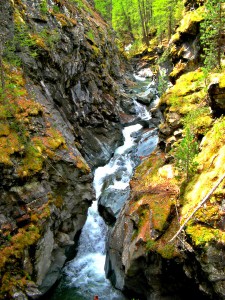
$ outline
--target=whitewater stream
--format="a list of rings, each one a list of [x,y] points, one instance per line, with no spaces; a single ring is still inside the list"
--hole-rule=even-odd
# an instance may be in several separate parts
[[[50,299],[53,300],[92,300],[96,294],[100,300],[119,300],[126,299],[122,293],[112,287],[111,283],[105,276],[104,266],[105,264],[105,247],[107,232],[107,226],[101,217],[98,212],[98,203],[96,200],[88,211],[88,215],[86,223],[82,230],[76,256],[73,260],[67,263],[64,269],[64,274],[63,278],[56,289]],[[115,197],[110,198],[111,209],[117,216],[126,199],[129,197],[129,183],[135,168],[140,161],[140,157],[148,155],[155,149],[158,139],[156,130],[144,129],[141,124],[136,124],[130,126],[124,127],[123,132],[124,140],[124,144],[116,149],[114,155],[107,165],[95,169],[94,178],[94,185],[97,200],[104,202],[104,194],[111,190]],[[146,107],[134,100],[137,116],[141,119],[147,121],[151,119],[151,114],[147,111]],[[139,79],[135,79],[140,82],[140,90],[149,88],[149,82],[143,78]],[[123,196],[119,197],[122,192]],[[135,90],[136,94],[139,91]]]

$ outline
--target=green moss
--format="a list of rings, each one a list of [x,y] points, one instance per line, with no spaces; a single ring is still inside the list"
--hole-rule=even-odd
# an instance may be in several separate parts
[[[149,239],[146,244],[146,250],[149,252],[154,252],[156,249],[156,241],[155,240]]]
[[[179,41],[180,37],[180,33],[178,32],[177,32],[172,36],[171,41],[173,43],[177,43],[175,42]],[[172,53],[173,55],[173,52]]]
[[[164,155],[156,152],[142,162],[142,164],[137,167],[131,184],[133,195],[130,205],[130,209],[129,214],[138,215],[138,220],[137,228],[139,229],[134,231],[132,239],[136,239],[137,241],[141,238],[146,244],[146,251],[151,251],[159,253],[163,257],[168,259],[176,257],[179,253],[175,243],[168,244],[168,242],[176,231],[179,225],[176,218],[173,218],[173,209],[176,203],[176,200],[179,194],[179,189],[176,183],[176,179],[173,177],[169,179],[166,175],[159,171],[164,162]],[[155,231],[162,233],[159,239],[157,234],[155,240],[150,233]],[[173,219],[172,221],[168,219]]]
[[[184,63],[179,62],[179,63],[174,66],[176,67],[174,67],[172,72],[169,74],[170,78],[174,78],[175,79],[180,75],[181,75],[184,70],[186,66],[186,64]]]
[[[0,299],[11,299],[13,294],[18,290],[23,290],[29,285],[30,281],[30,276],[23,269],[19,262],[19,258],[24,257],[24,250],[29,248],[31,246],[36,244],[40,237],[39,228],[32,224],[24,228],[19,229],[17,234],[14,235],[10,240],[9,244],[1,249],[0,250],[0,275],[1,279],[0,281],[1,285],[0,294]]]
[[[11,238],[10,245],[5,247],[4,248],[0,250],[0,268],[2,271],[4,267],[6,263],[9,264],[9,263],[14,261],[14,258],[20,258],[23,254],[24,249],[36,243],[40,237],[39,230],[37,227],[32,224],[25,229],[23,228],[19,229],[18,233]]]
[[[95,39],[93,30],[89,30],[86,34],[88,38],[89,39],[94,43],[95,43]]]
[[[201,145],[201,151],[196,158],[199,165],[197,174],[192,179],[187,186],[184,193],[184,205],[181,212],[182,217],[181,222],[184,222],[203,198],[208,194],[218,180],[225,172],[225,119],[223,117],[216,121],[212,128],[208,132],[204,138]],[[223,185],[222,183],[205,205],[199,209],[187,226],[186,231],[191,237],[196,246],[203,246],[211,241],[220,241],[224,244],[224,232],[221,230],[219,225],[220,221],[220,206],[221,200],[225,195]]]
[[[225,74],[223,73],[219,78],[219,88],[225,88]]]
[[[171,88],[163,95],[161,99],[161,103],[166,103],[169,111],[173,112],[177,112],[179,114],[184,115],[194,110],[199,107],[206,105],[207,94],[205,89],[205,85],[204,74],[198,68],[198,70],[191,72],[185,74],[178,78],[175,85]]]
[[[177,30],[178,32],[183,33],[191,31],[194,24],[199,23],[204,19],[204,7],[202,6],[198,8],[198,9],[187,12],[182,19],[181,23]]]
[[[184,118],[182,121],[182,124],[183,122],[185,128],[190,128],[191,132],[197,135],[200,134],[204,134],[208,131],[212,124],[213,120],[211,115],[211,111],[209,107],[199,107],[194,110],[189,112]]]
[[[0,163],[7,165],[12,165],[12,162],[10,156],[16,152],[18,152],[20,149],[20,145],[19,141],[18,134],[14,132],[10,132],[7,136],[1,136],[0,139]]]
[[[174,219],[171,223],[169,227],[163,236],[162,236],[156,241],[150,238],[147,242],[146,245],[146,251],[151,252],[155,252],[161,255],[163,258],[168,259],[172,259],[181,255],[178,248],[176,242],[169,242],[172,237],[177,230],[178,228],[178,224],[177,220]]]
[[[98,57],[100,53],[100,51],[99,47],[98,47],[94,45],[92,45],[92,49],[94,53],[95,57]]]
[[[10,133],[10,128],[9,124],[5,121],[0,121],[0,137],[3,136],[8,136]]]
[[[211,242],[214,240],[218,240],[219,236],[219,231],[218,229],[214,229],[202,226],[203,225],[196,225],[192,226],[188,226],[186,230],[187,234],[191,237],[193,241],[196,246],[203,246],[207,243]]]

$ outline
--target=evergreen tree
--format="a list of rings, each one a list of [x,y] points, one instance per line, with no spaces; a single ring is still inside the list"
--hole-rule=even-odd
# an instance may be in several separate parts
[[[139,17],[140,15],[142,30],[142,34],[143,42],[148,46],[149,46],[149,42],[150,26],[150,22],[152,18],[153,13],[152,10],[152,1],[150,0],[139,0],[138,3]]]
[[[182,13],[183,5],[181,0],[154,0],[153,4],[154,24],[157,30],[157,34],[160,39],[166,38],[170,39],[172,32],[172,30],[179,19],[181,19]]]
[[[209,70],[216,67],[216,66],[221,67],[222,49],[223,44],[222,41],[222,37],[223,29],[225,25],[225,16],[224,11],[222,7],[224,1],[218,0],[208,0],[205,5],[205,9],[204,20],[201,24],[201,41],[203,48],[203,55],[204,63],[205,67]]]
[[[184,137],[179,145],[176,149],[174,155],[176,167],[177,167],[180,173],[185,173],[187,183],[190,179],[190,177],[196,169],[197,165],[195,158],[198,152],[198,145],[196,141],[195,142],[195,137],[192,133],[189,127],[187,127],[185,131],[185,137]]]
[[[109,0],[103,1],[99,0],[95,0],[95,7],[103,16],[107,20],[112,22],[112,26],[117,33],[120,39],[124,41],[124,44],[138,40],[140,40],[148,46],[151,32],[157,30],[158,37],[165,38],[165,37],[170,38],[172,31],[172,29],[177,21],[182,16],[181,11],[183,8],[183,4],[182,0]]]
[[[105,1],[99,0],[95,0],[94,2],[96,10],[98,10],[101,14],[103,18],[107,21],[111,23],[112,19],[112,0],[103,0]]]

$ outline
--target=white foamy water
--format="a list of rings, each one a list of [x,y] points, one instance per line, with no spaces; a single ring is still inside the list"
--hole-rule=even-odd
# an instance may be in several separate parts
[[[105,276],[104,266],[105,262],[105,240],[107,229],[105,223],[99,215],[97,209],[97,202],[94,202],[88,212],[88,217],[84,227],[83,227],[78,249],[78,253],[75,259],[68,264],[67,265],[64,270],[68,280],[68,288],[77,288],[77,293],[84,299],[93,299],[94,295],[98,295],[100,300],[116,300],[125,299],[121,293],[113,288],[110,282]]]
[[[146,78],[145,77],[134,74],[133,73],[134,78],[138,81],[146,81]]]
[[[124,144],[118,148],[116,149],[115,153],[116,155],[120,154],[121,155],[127,150],[132,147],[135,143],[133,137],[132,138],[131,134],[138,131],[142,128],[142,125],[138,124],[130,126],[124,128],[123,130],[124,140]]]
[[[94,295],[98,295],[101,300],[125,299],[125,297],[118,291],[114,289],[109,281],[105,276],[104,266],[105,262],[105,243],[107,228],[104,222],[97,212],[97,202],[94,202],[92,206],[89,208],[87,220],[84,227],[83,227],[79,243],[77,255],[74,260],[67,264],[64,270],[68,280],[70,288],[76,288],[79,294],[85,296],[85,299],[93,299]],[[123,172],[120,180],[114,179],[109,188],[124,189],[128,186],[135,165],[132,161],[130,155],[126,151],[133,147],[135,143],[132,133],[136,132],[142,128],[142,125],[138,124],[127,127],[125,127],[123,131],[124,139],[124,145],[118,148],[117,149],[114,156],[107,165],[97,168],[94,175],[94,186],[96,193],[96,198],[98,198],[101,194],[105,178],[114,173],[122,166]]]
[[[100,300],[122,300],[126,299],[122,293],[113,288],[108,279],[106,279],[104,268],[105,260],[105,246],[107,231],[107,227],[98,212],[96,200],[89,209],[87,220],[82,230],[76,256],[72,261],[68,262],[64,269],[64,279],[61,283],[53,296],[52,300],[92,300],[96,294]],[[135,162],[135,153],[137,145],[137,138],[135,138],[136,133],[141,134],[142,125],[137,124],[123,128],[124,144],[116,149],[114,156],[105,166],[97,168],[95,171],[93,184],[96,192],[96,198],[101,197],[103,191],[108,189],[121,190],[125,190],[128,186],[137,162]],[[136,108],[137,113],[143,120],[149,120],[151,117],[144,106],[137,103]]]
[[[135,100],[134,101],[136,112],[136,114],[143,120],[150,120],[151,118],[151,114],[146,110],[145,106],[141,104]]]

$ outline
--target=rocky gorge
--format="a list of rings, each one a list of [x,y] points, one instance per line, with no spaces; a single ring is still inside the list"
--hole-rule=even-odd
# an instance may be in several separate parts
[[[3,64],[1,96],[0,158],[1,178],[1,212],[0,217],[1,251],[0,257],[1,281],[1,298],[26,299],[35,299],[47,291],[56,281],[65,262],[71,255],[71,251],[74,247],[74,240],[85,223],[88,208],[95,198],[92,185],[91,168],[108,161],[114,150],[122,141],[122,135],[119,114],[118,98],[120,94],[118,85],[115,80],[121,79],[121,63],[108,26],[104,22],[92,9],[88,1],[75,5],[70,1],[1,1],[0,6],[3,56],[8,62]]]
[[[114,33],[93,8],[91,1],[53,0],[49,1],[5,0],[0,2],[1,52],[0,145],[1,192],[0,201],[0,299],[37,299],[44,295],[58,280],[65,262],[75,256],[79,237],[87,217],[87,211],[96,197],[93,187],[93,172],[97,167],[105,165],[110,159],[118,146],[123,144],[122,127],[142,123],[146,135],[142,140],[148,139],[154,129],[159,126],[159,140],[158,147],[153,154],[142,148],[138,154],[140,164],[136,169],[129,188],[123,191],[126,202],[116,203],[121,197],[107,189],[114,180],[109,176],[104,184],[105,191],[99,200],[99,210],[111,228],[108,234],[106,266],[106,273],[112,284],[129,298],[148,299],[225,299],[224,248],[224,183],[220,185],[209,200],[198,211],[176,239],[171,240],[193,210],[224,174],[224,87],[224,72],[214,73],[207,79],[201,68],[199,24],[202,20],[203,1],[185,1],[185,15],[167,47],[167,56],[156,44],[134,59],[137,70],[151,66],[155,71],[156,56],[161,56],[160,67],[165,67],[171,86],[162,94],[157,109],[150,104],[157,95],[150,85],[147,93],[138,91],[132,85],[129,66],[117,48]],[[185,181],[184,174],[178,178],[173,151],[179,144],[184,135],[185,127],[190,123],[200,146],[197,169],[189,181]],[[148,107],[152,115],[151,122],[136,115],[135,102]],[[154,76],[149,70],[147,76]],[[120,172],[115,177],[122,177]]]
[[[159,135],[160,139],[157,150],[142,162],[138,167],[130,183],[131,191],[129,199],[124,206],[109,237],[106,270],[108,276],[116,287],[131,296],[140,299],[225,299],[224,261],[224,139],[220,136],[224,134],[224,118],[220,116],[224,113],[223,80],[223,74],[211,73],[209,78],[205,77],[201,68],[200,45],[200,23],[203,19],[203,3],[195,2],[195,9],[188,9],[194,4],[189,1],[185,1],[186,13],[171,39],[166,59],[161,60],[161,66],[166,69],[167,74],[172,84],[161,96],[159,106],[165,119],[159,126]],[[200,151],[197,157],[197,172],[188,180],[177,173],[174,153],[188,127],[192,129],[200,145]],[[204,198],[209,200],[196,209],[198,203]],[[176,234],[183,223],[181,235]],[[221,128],[217,136],[217,127]],[[190,214],[195,210],[195,215]],[[216,186],[213,193],[212,188]],[[188,219],[189,215],[193,218]],[[217,184],[219,180],[219,189]]]

